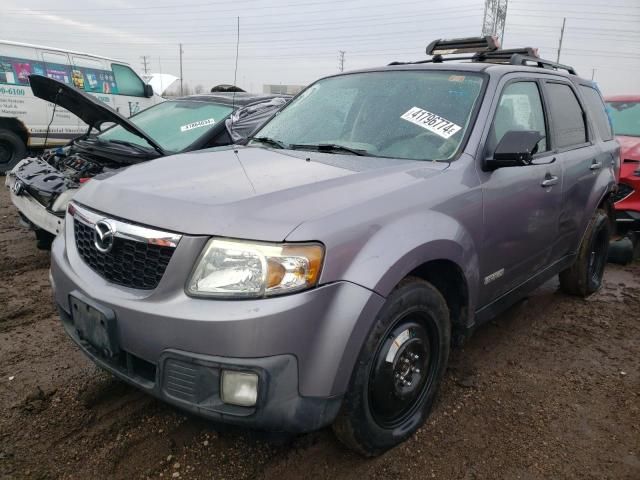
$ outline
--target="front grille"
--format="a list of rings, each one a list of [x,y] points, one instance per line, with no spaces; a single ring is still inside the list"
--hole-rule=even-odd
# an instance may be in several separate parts
[[[115,237],[112,249],[106,253],[99,252],[94,243],[94,228],[77,220],[73,222],[77,249],[81,257],[88,266],[101,276],[110,282],[127,287],[147,290],[156,288],[162,277],[175,249],[172,247],[156,245],[145,242]]]
[[[614,203],[622,200],[630,195],[634,192],[633,188],[623,183],[619,183],[617,192],[614,193],[613,198]]]

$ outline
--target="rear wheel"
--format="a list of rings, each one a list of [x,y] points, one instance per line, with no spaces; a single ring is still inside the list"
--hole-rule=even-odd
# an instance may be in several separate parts
[[[12,131],[4,129],[0,129],[0,173],[3,173],[12,169],[26,154],[26,146],[20,137]]]
[[[437,289],[427,282],[416,278],[407,278],[390,295],[378,316],[375,325],[362,349],[352,376],[350,388],[345,397],[341,411],[333,426],[336,436],[349,447],[366,456],[378,455],[408,438],[423,424],[429,413],[438,387],[446,368],[450,343],[450,325],[448,308],[445,300]]]
[[[579,250],[575,263],[569,268],[560,273],[559,277],[561,290],[569,294],[586,297],[597,291],[601,287],[608,254],[611,229],[609,218],[604,210],[598,209],[592,218]]]

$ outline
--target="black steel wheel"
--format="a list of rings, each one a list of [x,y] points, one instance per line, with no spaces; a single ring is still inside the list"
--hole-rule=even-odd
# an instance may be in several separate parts
[[[421,404],[420,400],[426,393],[435,376],[435,364],[432,360],[432,356],[437,358],[439,346],[434,334],[429,327],[431,323],[424,312],[411,312],[404,318],[399,319],[389,333],[386,340],[382,342],[374,360],[369,377],[369,390],[368,401],[374,420],[382,426],[393,427],[403,423]]]
[[[433,285],[421,279],[410,277],[402,281],[389,296],[376,318],[372,328],[362,348],[353,371],[349,389],[344,398],[342,408],[333,426],[336,436],[347,446],[366,456],[378,455],[402,442],[422,426],[428,415],[447,364],[450,344],[450,324],[449,313],[445,299]]]
[[[597,291],[601,287],[608,255],[611,232],[611,227],[609,218],[604,210],[597,210],[591,220],[583,239],[574,264],[569,268],[560,273],[559,277],[561,290],[568,294],[586,297]]]

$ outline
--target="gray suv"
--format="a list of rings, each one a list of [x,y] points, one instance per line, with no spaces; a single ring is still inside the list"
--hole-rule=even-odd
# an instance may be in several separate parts
[[[377,455],[406,439],[425,422],[447,365],[451,345],[558,273],[562,291],[586,297],[600,287],[607,254],[619,152],[597,87],[567,67],[539,59],[532,50],[499,50],[490,38],[432,42],[429,60],[339,74],[316,81],[282,109],[245,145],[189,153],[133,166],[117,174],[97,176],[80,190],[67,210],[65,232],[54,241],[50,277],[65,330],[88,357],[112,374],[171,404],[216,421],[294,433],[314,430],[331,424],[342,442],[365,455]],[[450,62],[449,53],[469,53],[460,61]]]

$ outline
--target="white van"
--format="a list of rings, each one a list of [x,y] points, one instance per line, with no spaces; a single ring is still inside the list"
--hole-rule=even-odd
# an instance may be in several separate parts
[[[126,62],[84,53],[8,41],[0,40],[0,173],[10,169],[25,155],[27,148],[46,148],[65,144],[71,139],[87,131],[87,126],[77,117],[66,110],[44,101],[34,97],[28,82],[28,75],[35,74],[46,76],[76,87],[93,95],[123,115],[130,116],[164,99],[153,93],[153,89],[138,76]]]

